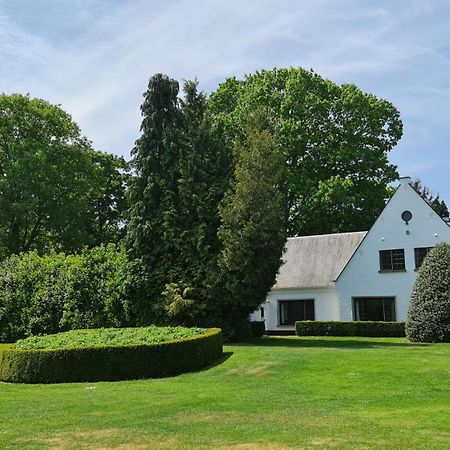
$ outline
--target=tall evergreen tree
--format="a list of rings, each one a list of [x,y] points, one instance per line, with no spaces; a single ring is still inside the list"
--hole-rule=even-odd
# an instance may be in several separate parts
[[[417,191],[422,198],[429,203],[429,204],[433,209],[440,217],[445,218],[449,217],[449,211],[445,201],[440,199],[440,195],[438,193],[435,197],[431,191],[427,186],[422,185],[421,179],[417,179],[413,180],[411,184],[413,188]]]
[[[213,130],[207,114],[205,95],[197,90],[197,82],[186,81],[183,88],[184,98],[178,100],[178,83],[162,75],[155,75],[150,81],[142,109],[143,118],[141,138],[136,142],[132,164],[137,174],[130,186],[130,221],[128,226],[127,243],[131,269],[130,295],[134,298],[138,323],[148,323],[152,322],[189,325],[205,323],[210,298],[209,273],[216,271],[220,245],[217,234],[220,221],[218,207],[228,186],[231,170],[231,157],[220,139],[220,130]]]
[[[220,268],[217,287],[219,322],[228,338],[239,340],[245,332],[248,317],[265,299],[268,292],[274,283],[277,272],[281,264],[281,258],[286,238],[285,196],[283,192],[284,174],[284,157],[268,127],[266,110],[259,110],[249,121],[242,137],[236,142],[235,149],[236,158],[235,181],[234,186],[228,191],[220,208],[222,224],[218,233],[223,245],[219,261]]]
[[[217,272],[217,259],[220,249],[220,244],[217,234],[220,222],[218,207],[228,187],[232,172],[231,154],[221,140],[222,132],[217,129],[213,130],[207,111],[206,96],[197,89],[198,81],[185,81],[183,88],[184,97],[180,100],[180,107],[183,119],[183,144],[179,160],[179,179],[178,186],[179,206],[178,223],[173,225],[178,234],[177,238],[178,260],[174,263],[177,267],[176,277],[170,281],[164,293],[164,310],[170,322],[188,325],[205,323],[206,315],[211,315],[211,292],[209,280],[210,274]]]
[[[130,210],[126,242],[128,257],[130,261],[130,277],[129,294],[134,300],[137,324],[143,324],[158,321],[155,309],[167,280],[171,275],[178,256],[174,239],[178,236],[171,225],[177,216],[178,201],[177,186],[179,177],[178,162],[180,153],[181,139],[179,129],[182,123],[182,119],[178,104],[179,82],[157,73],[150,79],[141,109],[142,116],[141,137],[137,140],[132,153],[131,165],[136,173],[130,183],[129,194]]]

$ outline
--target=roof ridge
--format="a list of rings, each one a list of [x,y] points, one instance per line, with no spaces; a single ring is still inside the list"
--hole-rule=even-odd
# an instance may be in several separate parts
[[[321,234],[313,235],[297,236],[289,237],[286,239],[298,239],[313,238],[322,237],[335,236],[350,235],[357,234],[368,233],[368,229],[363,231],[349,232],[335,233]]]

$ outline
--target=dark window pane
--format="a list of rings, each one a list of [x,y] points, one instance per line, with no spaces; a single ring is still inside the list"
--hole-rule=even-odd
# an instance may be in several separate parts
[[[384,316],[383,320],[386,321],[395,321],[395,300],[392,298],[388,298],[384,299]]]
[[[314,320],[314,300],[295,300],[291,301],[279,301],[280,325],[294,325],[296,321],[307,320]]]
[[[424,259],[428,253],[433,247],[425,247],[421,248],[416,248],[414,249],[415,255],[415,269],[419,269],[422,264]]]
[[[312,300],[307,300],[304,302],[305,308],[305,319],[303,320],[314,320],[314,301]]]
[[[392,266],[391,252],[388,250],[384,250],[386,251],[380,251],[380,269],[383,270],[391,270]]]
[[[395,299],[392,297],[363,297],[363,298],[354,298],[354,319],[360,321],[395,321]]]
[[[394,271],[399,270],[405,270],[405,262],[404,249],[394,249],[392,250],[383,250],[379,252],[380,260],[380,270]]]

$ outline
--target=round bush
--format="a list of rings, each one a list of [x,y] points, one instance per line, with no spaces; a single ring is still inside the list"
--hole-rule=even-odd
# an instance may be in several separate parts
[[[450,245],[444,243],[438,245],[430,251],[419,270],[413,290],[408,312],[406,324],[406,335],[411,341],[422,342],[450,342]]]
[[[216,328],[212,328],[194,336],[173,340],[143,344],[111,345],[95,345],[91,343],[86,346],[73,348],[69,345],[65,348],[24,350],[19,348],[20,343],[9,347],[5,346],[0,347],[0,381],[27,383],[51,383],[93,381],[112,381],[130,379],[172,376],[182,373],[199,369],[212,363],[221,356],[223,352],[221,330]],[[101,330],[88,330],[92,332]]]

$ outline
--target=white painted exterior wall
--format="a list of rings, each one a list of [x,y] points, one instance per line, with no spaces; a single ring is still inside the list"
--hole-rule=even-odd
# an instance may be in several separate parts
[[[422,247],[432,247],[441,242],[450,242],[450,228],[415,191],[409,184],[410,178],[405,178],[383,211],[338,279],[335,284],[340,307],[339,320],[354,320],[352,298],[357,297],[383,296],[395,297],[396,311],[396,320],[401,321],[406,320],[409,302],[413,286],[417,273],[415,269],[414,249]],[[404,249],[406,272],[380,272],[379,250]],[[412,213],[412,218],[407,226],[400,216],[406,209]]]
[[[295,326],[289,325],[280,325],[279,310],[279,301],[314,299],[315,316],[316,320],[339,320],[339,307],[337,294],[335,287],[330,288],[300,289],[287,290],[289,289],[277,289],[270,292],[264,305],[263,305],[265,313],[266,330],[277,331],[291,331],[295,330]]]
[[[410,296],[417,272],[415,270],[414,248],[432,247],[441,242],[450,242],[450,228],[415,191],[409,184],[410,178],[403,178],[399,187],[336,281],[333,287],[324,288],[284,289],[272,289],[268,295],[266,302],[263,306],[266,325],[266,330],[274,332],[295,330],[295,326],[284,326],[279,324],[279,300],[315,299],[315,320],[353,320],[353,297],[395,297],[396,320],[401,321],[406,320]],[[404,249],[406,270],[402,272],[380,272],[379,250]],[[413,216],[407,226],[400,215],[406,210],[410,211]],[[262,314],[258,311],[252,315],[251,320],[259,320]]]

